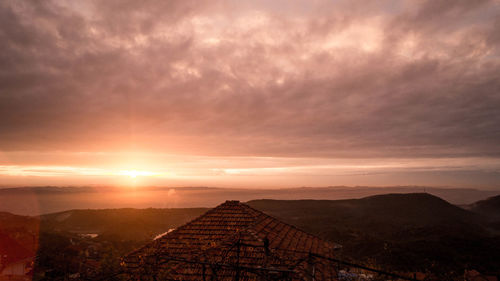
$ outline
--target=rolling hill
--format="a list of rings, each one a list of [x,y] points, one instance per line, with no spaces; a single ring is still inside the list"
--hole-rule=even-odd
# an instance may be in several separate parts
[[[500,221],[500,195],[498,196],[490,197],[490,198],[483,200],[477,202],[469,206],[469,209],[474,212],[480,214],[489,218],[496,221]]]
[[[422,193],[418,194],[393,194],[372,196],[360,199],[342,200],[299,200],[291,201],[269,200],[255,200],[247,203],[251,206],[326,239],[338,242],[343,245],[342,255],[346,258],[367,264],[374,264],[387,268],[405,271],[427,271],[444,273],[462,274],[464,268],[474,268],[484,272],[496,271],[500,262],[500,237],[491,230],[483,217],[478,214],[460,208],[432,195]]]
[[[167,231],[191,220],[209,210],[205,208],[200,208],[156,209],[152,208],[144,209],[136,209],[128,208],[126,209],[81,210],[72,210],[44,215],[41,216],[43,230],[50,231],[60,231],[79,234],[97,234],[102,237],[107,236],[113,236],[118,239],[123,240],[133,240],[138,241],[151,239],[157,235]]]

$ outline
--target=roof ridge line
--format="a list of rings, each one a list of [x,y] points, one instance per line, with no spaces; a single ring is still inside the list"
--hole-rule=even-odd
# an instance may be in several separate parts
[[[213,212],[213,210],[217,208],[218,206],[214,208],[211,208],[202,214],[191,220],[177,227],[173,230],[160,237],[157,239],[150,242],[145,245],[144,245],[125,254],[124,256],[128,256],[133,254],[152,245],[155,245],[160,243],[163,239],[167,237],[167,235],[172,235],[174,234],[191,223],[196,221],[198,220],[207,214]]]
[[[195,218],[177,227],[172,231],[161,237],[149,243],[131,251],[124,256],[128,256],[134,253],[146,248],[152,244],[159,244],[162,240],[166,239],[167,235],[169,236],[173,235],[180,230],[181,230],[188,225],[199,220],[203,217],[209,214],[214,212],[219,208],[225,204],[237,203],[234,205],[240,205],[247,206],[247,205],[237,200],[226,200],[226,201],[220,204],[219,204],[215,207],[211,208],[205,212],[201,214]],[[253,215],[249,213],[245,210],[244,210],[247,214],[252,216]],[[255,210],[257,211],[262,213],[261,211]],[[252,208],[248,206],[248,207],[252,209]]]
[[[288,223],[275,217],[265,213],[252,207],[245,203],[238,203],[252,210],[260,213],[268,217],[281,223],[291,227],[306,234],[307,235],[314,237],[332,246],[331,250],[335,249],[336,244],[337,245],[341,246],[340,244],[334,243],[326,240],[300,228],[294,225]],[[254,226],[257,222],[257,221],[247,226],[250,227]]]

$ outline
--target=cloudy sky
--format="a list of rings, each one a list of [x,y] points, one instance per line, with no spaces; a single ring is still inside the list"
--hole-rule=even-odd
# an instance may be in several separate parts
[[[30,1],[0,0],[0,180],[3,185],[66,184],[116,184],[131,181],[142,184],[262,187],[348,185],[428,185],[500,188],[500,2],[496,0],[361,1],[293,0],[213,0],[160,0]]]

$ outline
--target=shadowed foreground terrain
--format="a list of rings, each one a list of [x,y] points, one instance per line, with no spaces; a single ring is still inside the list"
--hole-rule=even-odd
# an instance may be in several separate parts
[[[373,264],[392,270],[429,272],[457,275],[463,274],[463,269],[474,269],[484,272],[496,272],[500,270],[500,227],[485,216],[455,206],[437,197],[427,194],[390,194],[350,200],[323,201],[315,200],[282,201],[274,200],[257,200],[248,202],[251,206],[322,237],[343,244],[343,257],[359,262]]]
[[[499,209],[498,198],[492,198],[460,208],[432,195],[421,193],[417,194],[395,194],[379,195],[360,199],[336,200],[254,200],[247,203],[252,207],[323,238],[344,245],[339,255],[342,259],[394,272],[422,272],[444,279],[451,277],[455,280],[463,275],[465,269],[474,269],[482,273],[498,274],[500,261],[500,221],[497,216]],[[208,209],[200,208],[182,209],[131,209],[73,210],[34,217],[18,216],[2,212],[0,232],[13,239],[32,253],[37,252],[34,270],[35,280],[62,280],[66,277],[104,276],[118,270],[120,257],[162,234],[203,214]]]

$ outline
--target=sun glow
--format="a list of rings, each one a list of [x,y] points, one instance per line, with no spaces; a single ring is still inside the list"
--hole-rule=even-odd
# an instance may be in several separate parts
[[[159,175],[156,173],[148,171],[136,170],[123,170],[119,172],[119,175],[127,176],[131,178],[144,177],[148,177]]]

